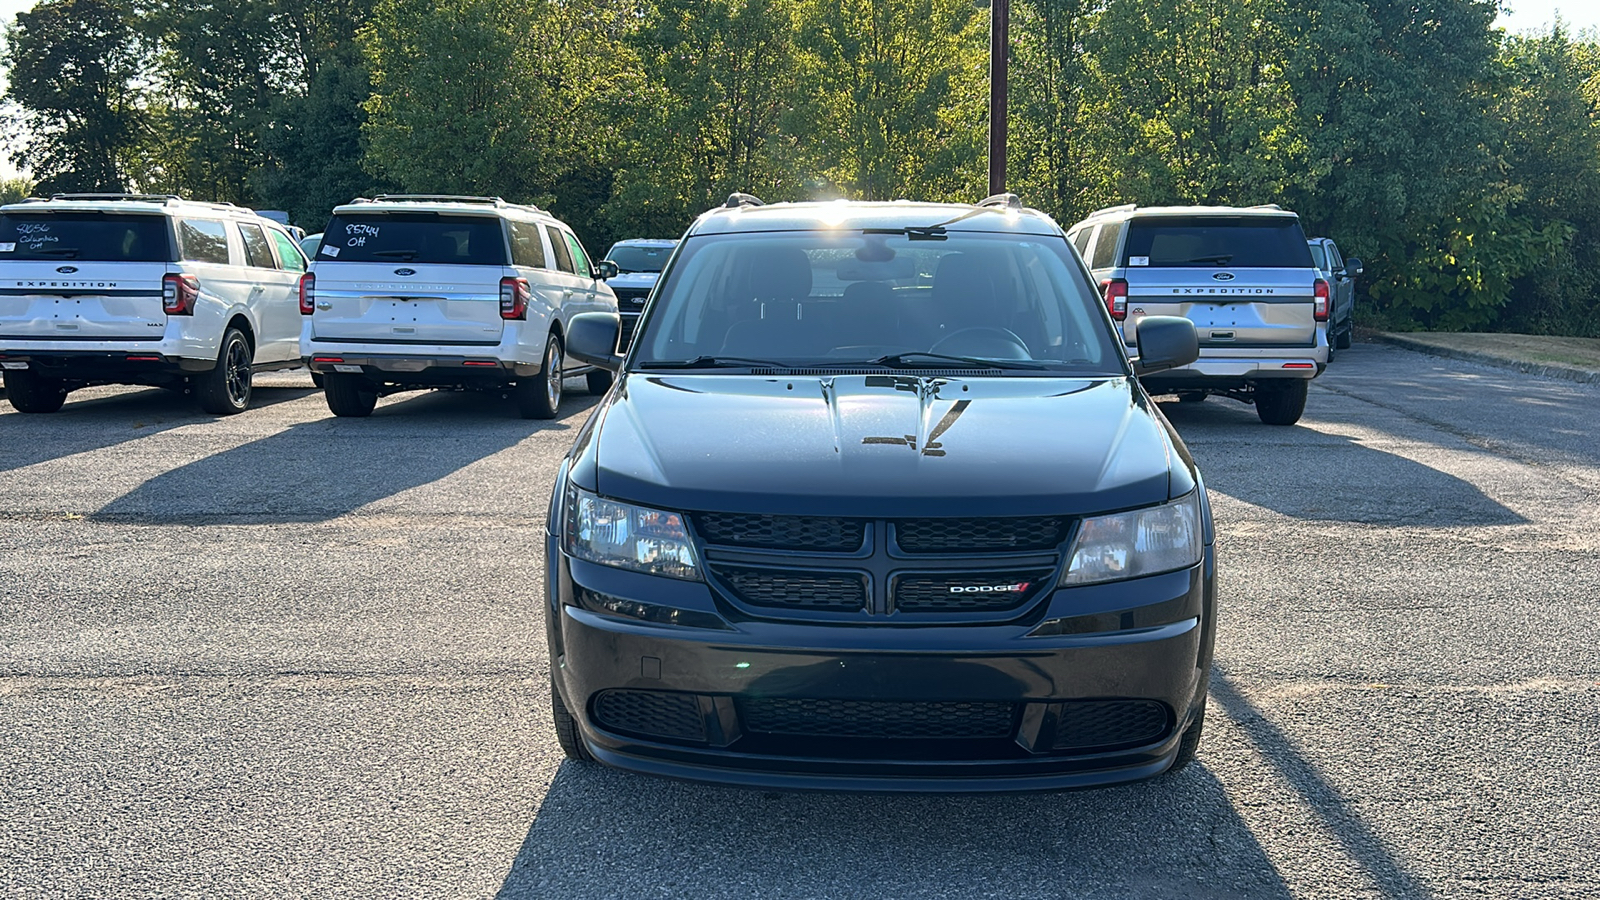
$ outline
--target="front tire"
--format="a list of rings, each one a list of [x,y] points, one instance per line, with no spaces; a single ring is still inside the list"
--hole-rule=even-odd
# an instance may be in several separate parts
[[[1167,774],[1174,774],[1184,769],[1196,759],[1203,732],[1205,716],[1205,702],[1203,699],[1196,715],[1181,737],[1178,751],[1171,766],[1167,769]]]
[[[213,415],[231,415],[241,413],[248,407],[252,393],[252,371],[253,348],[241,330],[229,327],[224,334],[215,367],[197,378],[196,393],[202,410]]]
[[[587,762],[593,761],[593,757],[585,746],[575,718],[567,708],[561,696],[552,671],[550,686],[552,717],[559,745],[568,759]]]
[[[7,398],[15,410],[24,413],[54,413],[63,406],[67,392],[63,383],[58,379],[40,377],[34,370],[5,370],[3,378]]]
[[[609,390],[615,380],[612,372],[605,370],[595,370],[586,374],[586,385],[589,393],[593,395],[602,395]]]
[[[514,387],[514,393],[520,416],[525,419],[552,419],[557,416],[562,395],[562,377],[563,351],[560,337],[552,332],[548,337],[543,360],[543,365],[540,376],[518,380]]]
[[[1264,424],[1279,426],[1294,425],[1302,416],[1308,396],[1309,379],[1285,379],[1283,380],[1258,382],[1254,391],[1254,399],[1258,416]]]
[[[373,412],[378,398],[378,392],[359,375],[344,373],[326,373],[324,377],[324,391],[327,404],[331,412],[337,417],[367,417]]]

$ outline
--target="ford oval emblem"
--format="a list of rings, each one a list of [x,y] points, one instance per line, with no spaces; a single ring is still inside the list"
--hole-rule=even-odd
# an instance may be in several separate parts
[[[415,270],[410,268],[402,268],[394,270],[394,274],[398,276],[411,276],[416,274]]]
[[[63,274],[73,274],[79,272],[78,268],[71,266],[61,266],[56,269],[57,272]]]
[[[1226,272],[1217,272],[1212,277],[1216,280],[1225,282],[1233,280],[1235,278],[1234,274]]]

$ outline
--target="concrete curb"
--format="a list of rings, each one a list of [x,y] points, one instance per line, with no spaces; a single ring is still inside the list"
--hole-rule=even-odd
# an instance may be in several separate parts
[[[1537,363],[1489,353],[1445,347],[1395,334],[1372,332],[1364,336],[1370,340],[1436,356],[1459,359],[1502,368],[1506,368],[1529,374],[1581,383],[1600,383],[1600,371],[1557,364]]]

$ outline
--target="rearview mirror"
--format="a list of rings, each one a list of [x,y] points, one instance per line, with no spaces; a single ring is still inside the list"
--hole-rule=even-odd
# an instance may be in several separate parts
[[[616,313],[588,312],[573,316],[568,323],[566,346],[567,355],[580,361],[614,372],[620,369],[623,357],[616,352],[620,333],[620,318]]]
[[[1199,357],[1198,336],[1192,321],[1184,317],[1168,316],[1146,316],[1138,320],[1136,335],[1139,356],[1133,360],[1137,375],[1142,375],[1187,365],[1195,361]]]

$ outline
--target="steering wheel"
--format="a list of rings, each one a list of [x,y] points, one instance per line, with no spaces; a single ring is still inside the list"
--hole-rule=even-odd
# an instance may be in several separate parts
[[[940,339],[930,348],[930,352],[998,359],[1010,359],[1025,360],[1033,358],[1026,344],[1017,334],[1008,329],[996,326],[984,326],[960,329]]]

